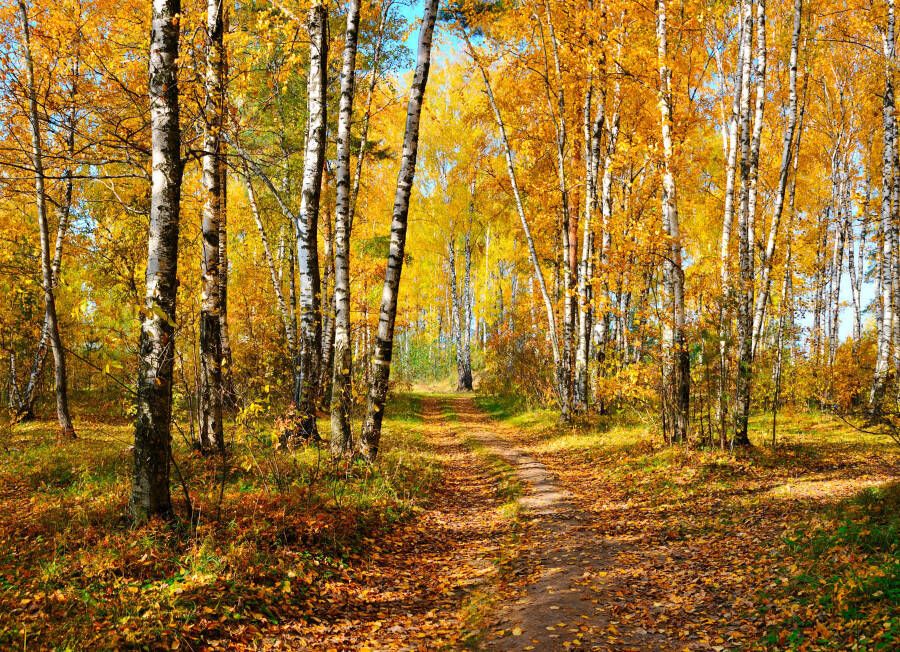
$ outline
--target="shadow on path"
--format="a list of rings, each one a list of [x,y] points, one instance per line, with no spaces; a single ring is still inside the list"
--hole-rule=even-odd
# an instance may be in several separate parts
[[[618,624],[609,606],[620,601],[612,598],[628,589],[606,579],[624,543],[598,539],[589,528],[590,516],[580,510],[555,476],[540,462],[521,451],[515,441],[515,430],[491,422],[470,397],[459,397],[446,400],[457,416],[462,430],[512,467],[523,486],[523,494],[520,500],[524,518],[531,525],[522,561],[529,573],[527,581],[516,600],[502,607],[483,645],[489,650],[575,650],[594,649],[629,650],[672,650],[665,637],[636,626],[626,629]]]

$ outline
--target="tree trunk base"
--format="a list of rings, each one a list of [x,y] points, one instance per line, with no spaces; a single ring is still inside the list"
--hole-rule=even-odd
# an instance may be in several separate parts
[[[36,420],[36,416],[33,409],[30,407],[25,408],[21,408],[14,413],[12,420],[13,424],[26,423]]]

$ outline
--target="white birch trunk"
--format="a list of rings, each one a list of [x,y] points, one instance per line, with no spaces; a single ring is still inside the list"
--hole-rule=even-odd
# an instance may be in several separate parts
[[[416,67],[410,92],[400,166],[392,217],[390,245],[380,308],[378,329],[372,362],[366,413],[360,440],[361,453],[369,461],[375,461],[379,448],[382,422],[388,390],[398,295],[404,259],[410,197],[414,180],[417,156],[420,121],[431,60],[431,45],[439,0],[427,0],[418,43]]]
[[[893,72],[891,63],[894,58],[894,0],[888,0],[887,24],[882,32],[883,53],[885,58],[885,86],[882,109],[883,125],[882,204],[881,210],[880,233],[882,243],[880,266],[881,327],[878,333],[876,363],[870,400],[873,411],[881,411],[888,378],[894,317],[893,310],[893,269],[894,265],[893,240],[891,234],[893,230],[893,214],[892,199],[894,182],[894,149],[896,145],[894,140],[895,126]]]
[[[300,327],[299,336],[299,356],[295,402],[299,421],[298,430],[286,443],[295,437],[308,441],[319,439],[316,418],[316,404],[318,396],[319,362],[322,335],[320,301],[320,277],[318,255],[318,227],[320,198],[326,143],[326,111],[327,25],[328,11],[323,1],[317,0],[309,10],[308,26],[310,39],[310,66],[307,84],[308,104],[308,118],[300,210],[296,220],[299,284]]]
[[[201,380],[199,394],[199,449],[206,454],[224,450],[223,415],[221,312],[222,300],[219,257],[223,196],[220,155],[222,147],[221,133],[224,125],[224,81],[223,76],[224,54],[224,6],[221,0],[207,0],[204,129],[202,164],[202,187],[205,195],[201,223],[202,247],[201,274],[201,304],[199,328]]]
[[[179,0],[153,0],[150,52],[149,85],[152,155],[151,207],[146,278],[146,301],[142,318],[134,456],[134,472],[132,506],[136,519],[141,521],[156,515],[169,516],[172,510],[169,486],[169,470],[171,459],[171,418],[175,343],[178,245],[182,168],[179,119],[178,60],[181,5]]]
[[[734,445],[749,446],[747,431],[749,417],[752,373],[752,331],[754,284],[753,267],[754,227],[759,135],[761,131],[761,125],[765,77],[765,0],[759,0],[757,12],[757,91],[755,116],[758,122],[753,122],[751,134],[750,95],[749,91],[751,62],[749,51],[749,33],[744,37],[745,49],[742,70],[742,87],[748,92],[742,92],[740,133],[741,139],[741,199],[738,224],[739,238],[739,258],[740,274],[737,307],[738,366],[736,384]],[[752,0],[745,0],[745,11],[748,17],[752,16]],[[751,21],[746,27],[750,33],[753,25]]]
[[[797,67],[800,36],[802,21],[802,0],[795,0],[792,38],[789,59],[789,87],[788,120],[784,138],[779,177],[779,183],[775,201],[775,207],[760,272],[760,291],[757,297],[753,323],[753,350],[755,354],[761,335],[771,284],[771,276],[778,232],[784,205],[793,148],[793,139],[797,121]]]
[[[672,162],[674,151],[672,132],[673,125],[671,83],[671,70],[668,65],[666,0],[657,0],[657,36],[660,95],[659,101],[663,150],[662,211],[663,229],[668,238],[668,250],[664,264],[664,280],[670,305],[670,313],[664,320],[664,359],[665,424],[667,439],[671,442],[686,442],[689,434],[690,420],[689,404],[690,390],[690,361],[686,337],[686,320],[684,300],[684,281],[676,186]]]
[[[331,415],[331,451],[333,456],[342,456],[352,451],[352,438],[350,418],[352,403],[351,373],[352,369],[352,351],[350,345],[350,229],[352,209],[350,179],[350,145],[351,127],[355,89],[355,70],[358,38],[360,6],[359,0],[351,0],[348,7],[341,77],[341,93],[338,117],[335,226],[335,266],[334,303],[335,317]],[[364,152],[365,135],[364,134],[358,161]]]

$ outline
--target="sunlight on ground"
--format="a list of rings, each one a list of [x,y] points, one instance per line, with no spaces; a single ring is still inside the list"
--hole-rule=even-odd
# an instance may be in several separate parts
[[[895,649],[900,643],[900,506],[897,480],[900,475],[900,450],[889,438],[866,435],[831,415],[790,411],[780,414],[776,449],[771,448],[771,415],[757,414],[751,419],[752,448],[734,452],[665,446],[655,428],[643,422],[630,422],[619,415],[604,418],[599,426],[563,426],[540,411],[497,397],[479,397],[479,404],[502,424],[504,436],[545,463],[578,498],[590,519],[599,551],[605,545],[615,552],[607,570],[590,574],[584,579],[619,615],[617,630],[665,633],[666,641],[726,649],[836,649],[854,644],[858,649]]]
[[[794,481],[775,486],[767,491],[763,496],[773,498],[789,500],[812,500],[817,499],[834,502],[848,498],[865,489],[878,488],[883,488],[895,479],[887,476],[874,479],[815,479]]]

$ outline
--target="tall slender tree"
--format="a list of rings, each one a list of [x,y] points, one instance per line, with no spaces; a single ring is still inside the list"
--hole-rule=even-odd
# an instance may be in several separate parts
[[[350,0],[347,11],[346,33],[341,76],[341,93],[339,109],[337,144],[337,178],[335,220],[335,265],[334,304],[335,316],[331,414],[331,454],[338,456],[352,451],[352,438],[350,418],[352,399],[351,373],[352,365],[352,350],[350,344],[350,246],[351,192],[350,164],[351,128],[355,90],[355,72],[359,26],[360,0]]]
[[[366,459],[374,461],[379,449],[381,429],[388,389],[399,288],[404,259],[410,198],[414,179],[418,149],[419,127],[431,60],[431,45],[439,0],[427,0],[418,42],[416,66],[409,97],[400,168],[393,207],[390,244],[387,265],[380,306],[378,328],[372,361],[366,413],[360,440],[360,449]]]
[[[463,30],[462,34],[471,57],[481,74],[488,100],[498,129],[508,176],[512,189],[516,209],[528,248],[533,277],[540,291],[546,314],[549,339],[553,356],[556,394],[560,409],[567,400],[567,388],[561,385],[566,381],[558,333],[556,316],[553,303],[538,256],[517,178],[512,147],[507,136],[505,123],[496,102],[487,69],[480,59],[467,33]]]
[[[59,328],[55,294],[54,266],[51,258],[47,202],[40,122],[39,123],[38,95],[31,44],[31,29],[26,0],[18,0],[23,34],[23,48],[31,141],[31,161],[35,184],[35,195],[40,241],[41,276],[45,310],[44,329],[50,341],[54,359],[56,407],[61,436],[65,438],[75,438],[75,432],[69,411],[67,386],[66,355]]]
[[[896,143],[894,138],[896,129],[895,120],[893,66],[895,54],[895,0],[887,0],[887,10],[886,23],[881,31],[884,61],[884,90],[882,106],[883,132],[882,184],[881,201],[881,218],[879,226],[881,249],[879,276],[880,280],[881,326],[878,333],[876,363],[870,400],[872,411],[881,411],[887,385],[892,341],[893,323],[895,319],[893,297],[893,268],[895,264],[892,232],[894,227],[892,202],[895,182],[894,163]]]
[[[224,449],[223,421],[222,344],[222,327],[224,296],[222,278],[226,261],[220,260],[224,199],[223,174],[224,168],[221,164],[224,90],[224,3],[220,0],[207,0],[204,129],[204,145],[202,157],[202,183],[205,195],[202,216],[202,239],[200,337],[201,380],[199,396],[200,410],[199,447],[205,453]]]
[[[737,295],[737,314],[738,362],[735,397],[735,428],[733,443],[739,446],[749,446],[748,427],[750,409],[753,353],[752,347],[754,294],[755,288],[754,261],[755,238],[754,233],[760,146],[765,95],[766,65],[766,0],[758,0],[755,25],[757,30],[756,69],[755,77],[756,95],[753,116],[751,116],[749,86],[752,61],[745,50],[742,66],[742,85],[747,91],[742,93],[741,106],[741,185],[738,229],[739,233],[739,291]],[[748,1],[746,11],[748,15],[752,12],[753,1]],[[752,21],[744,28],[752,30]]]
[[[802,0],[795,0],[792,37],[789,59],[789,95],[786,127],[784,136],[778,184],[774,212],[760,269],[760,291],[757,296],[753,322],[753,351],[755,351],[761,337],[765,313],[769,296],[776,243],[784,207],[790,169],[792,161],[793,143],[797,122],[797,79],[798,55],[802,23]]]
[[[682,248],[677,203],[676,184],[672,161],[674,153],[672,133],[673,122],[672,113],[671,69],[668,64],[667,13],[666,0],[657,0],[657,38],[660,93],[661,130],[663,150],[662,211],[663,229],[669,241],[663,267],[664,280],[670,305],[669,314],[664,320],[665,331],[663,344],[666,350],[666,365],[664,394],[665,422],[669,440],[673,442],[687,442],[690,420],[689,404],[690,398],[690,359],[687,347],[684,293],[684,271],[682,267]]]
[[[328,48],[327,28],[328,10],[323,0],[317,0],[309,10],[308,25],[310,40],[310,66],[307,84],[308,94],[308,121],[300,209],[296,222],[299,277],[300,331],[299,365],[295,398],[299,421],[299,431],[295,434],[304,439],[319,439],[316,418],[319,378],[319,358],[322,334],[321,319],[320,277],[318,255],[318,232],[319,208],[326,143],[326,113],[327,83],[326,76]]]
[[[176,315],[178,244],[182,173],[181,138],[179,119],[178,64],[181,7],[179,0],[153,0],[150,45],[149,87],[151,131],[151,199],[145,303],[141,326],[134,453],[134,472],[132,492],[132,509],[138,521],[154,516],[170,516],[172,511],[169,481],[171,454],[171,422]]]

